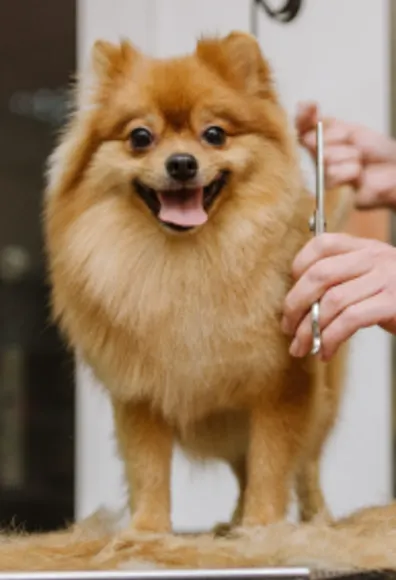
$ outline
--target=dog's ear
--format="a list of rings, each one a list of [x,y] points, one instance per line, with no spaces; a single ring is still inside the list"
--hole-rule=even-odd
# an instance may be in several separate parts
[[[223,39],[202,39],[197,44],[196,54],[201,61],[211,68],[225,80],[236,88],[244,90],[250,94],[264,98],[276,99],[270,67],[262,55],[259,44],[254,36],[243,32],[232,32]]]
[[[74,98],[77,109],[86,109],[95,106],[109,94],[113,87],[118,77],[130,73],[136,61],[141,58],[141,54],[132,44],[125,40],[118,44],[114,44],[103,40],[97,40],[91,50],[90,61],[85,71],[81,74],[77,76],[74,93]]]
[[[99,80],[103,80],[107,79],[111,80],[122,73],[139,58],[140,54],[138,50],[128,41],[124,40],[119,44],[115,44],[102,40],[97,40],[92,49],[91,60],[93,71]]]

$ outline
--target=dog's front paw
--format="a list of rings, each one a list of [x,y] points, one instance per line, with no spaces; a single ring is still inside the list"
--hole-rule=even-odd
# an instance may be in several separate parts
[[[131,531],[147,533],[162,534],[166,534],[171,532],[171,523],[168,517],[161,516],[157,514],[142,512],[143,513],[136,512],[133,516],[131,520],[130,527]]]
[[[270,511],[266,512],[246,515],[242,518],[241,527],[246,529],[249,528],[253,528],[264,527],[282,522],[285,519],[280,515],[274,513]]]

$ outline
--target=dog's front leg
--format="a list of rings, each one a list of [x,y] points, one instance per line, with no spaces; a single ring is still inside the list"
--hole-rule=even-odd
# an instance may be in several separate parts
[[[304,420],[306,420],[306,408],[304,400],[301,407],[294,401],[279,401],[271,403],[258,400],[252,407],[250,427],[250,436],[247,467],[247,484],[245,492],[243,516],[242,521],[242,526],[252,526],[267,525],[281,520],[286,517],[292,483],[301,446],[301,436],[304,430]]]
[[[121,455],[125,465],[125,469],[129,490],[129,502],[132,518],[132,527],[136,530],[163,533],[171,530],[170,481],[173,438],[171,430],[162,417],[154,413],[147,404],[124,403],[117,401],[113,401],[113,406],[117,438]]]

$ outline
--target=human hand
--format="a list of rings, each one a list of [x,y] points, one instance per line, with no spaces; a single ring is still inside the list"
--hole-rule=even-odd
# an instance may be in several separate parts
[[[323,118],[324,138],[324,156],[326,185],[330,188],[348,184],[353,185],[356,191],[355,204],[358,209],[368,209],[378,207],[396,208],[396,141],[368,128],[332,118]],[[313,103],[303,103],[298,108],[295,123],[300,143],[312,156],[316,156],[316,125],[319,115],[318,106]]]
[[[340,345],[361,328],[377,325],[390,332],[396,334],[396,248],[380,241],[341,234],[324,234],[311,240],[296,257],[293,266],[293,276],[297,281],[286,298],[282,323],[282,328],[285,333],[294,337],[289,351],[292,356],[303,357],[310,352],[312,345],[311,317],[310,308],[315,301],[320,300],[320,325],[322,337],[321,359],[327,361],[334,355]]]

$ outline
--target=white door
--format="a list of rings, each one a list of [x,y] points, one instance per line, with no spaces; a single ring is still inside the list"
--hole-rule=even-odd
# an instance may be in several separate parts
[[[295,20],[286,24],[273,20],[259,7],[254,8],[253,0],[95,0],[79,0],[79,49],[80,63],[85,62],[91,44],[98,36],[113,40],[126,35],[142,48],[158,56],[168,56],[192,49],[196,37],[203,32],[224,34],[233,29],[251,30],[253,16],[258,37],[265,53],[271,60],[281,91],[282,99],[291,114],[300,99],[318,99],[326,113],[361,122],[383,131],[388,129],[388,3],[384,0],[331,0],[304,0],[302,10]],[[332,509],[339,514],[369,503],[379,503],[389,500],[391,493],[390,340],[379,329],[368,329],[355,336],[349,370],[347,392],[338,427],[329,447],[324,464],[324,484]],[[77,517],[84,517],[101,505],[120,507],[126,501],[120,465],[115,457],[111,418],[106,399],[94,385],[87,371],[80,367],[78,371],[77,466]],[[225,466],[214,465],[206,467],[192,466],[178,452],[175,457],[173,482],[174,524],[179,529],[198,529],[207,527],[229,516],[236,493],[235,483]],[[278,8],[287,3],[267,0],[267,4]]]

